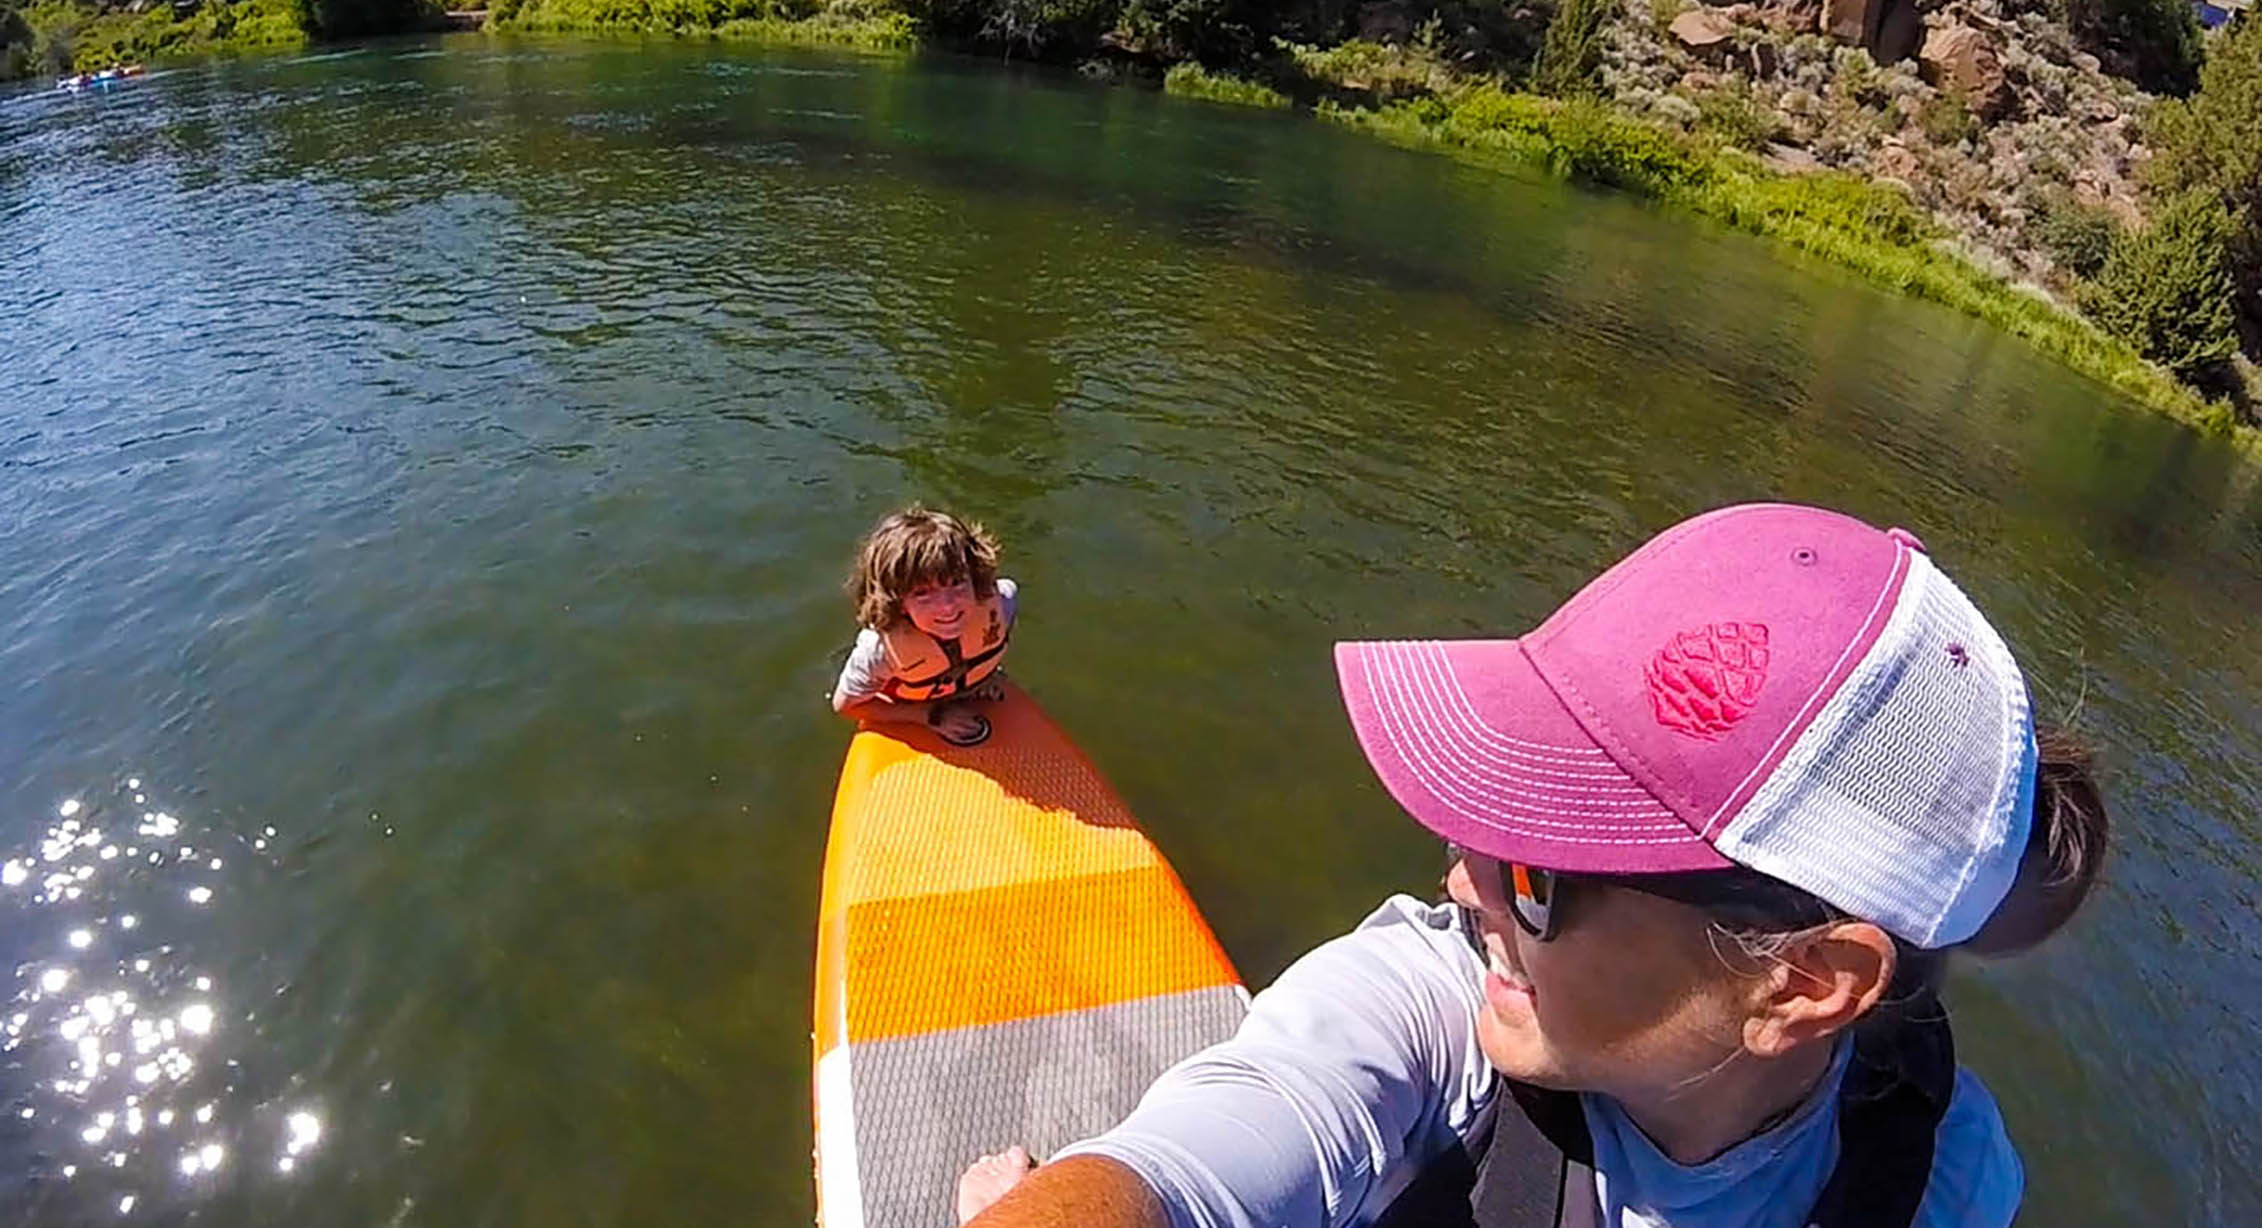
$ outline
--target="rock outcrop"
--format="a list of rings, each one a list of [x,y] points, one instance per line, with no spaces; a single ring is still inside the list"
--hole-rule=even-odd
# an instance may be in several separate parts
[[[2043,218],[2070,202],[2138,221],[2138,180],[2149,154],[2137,136],[2146,97],[2075,47],[2071,34],[2027,0],[1925,0],[1921,15],[1912,0],[1766,0],[1682,11],[1662,28],[1656,22],[1652,0],[1626,0],[1625,18],[1605,29],[1604,87],[1620,104],[1672,125],[1721,131],[1719,116],[1759,111],[1763,122],[1739,125],[1732,139],[1765,139],[1753,152],[1781,171],[1824,169],[1852,172],[1902,191],[1964,239],[1966,253],[2009,276],[2062,285],[2036,229]]]
[[[1956,24],[1936,28],[1926,36],[1918,56],[1922,78],[1933,87],[1960,96],[1973,113],[1988,121],[1999,120],[2011,114],[2018,100],[2006,77],[2003,61],[1988,35],[1969,25]]]
[[[1681,13],[1670,23],[1669,32],[1685,50],[1697,56],[1716,59],[1725,57],[1734,47],[1735,23],[1720,11],[1708,8],[1697,8]]]
[[[1840,41],[1864,47],[1878,63],[1888,64],[1907,59],[1917,48],[1922,26],[1916,0],[1823,0],[1819,21],[1819,31]]]

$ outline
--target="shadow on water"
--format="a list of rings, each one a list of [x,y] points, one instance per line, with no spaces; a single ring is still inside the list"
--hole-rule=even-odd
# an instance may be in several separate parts
[[[0,743],[23,749],[0,799],[2,861],[24,1060],[1,1071],[0,1157],[24,1177],[10,1209],[44,1220],[212,1215],[227,1222],[528,1223],[808,1218],[807,966],[826,803],[846,731],[818,702],[848,635],[839,575],[854,537],[887,505],[920,496],[990,520],[1030,598],[1013,669],[1124,791],[1257,984],[1393,890],[1426,890],[1437,858],[1359,764],[1326,668],[1333,638],[1518,632],[1653,529],[1703,506],[1756,497],[1806,498],[1916,529],[2020,649],[2043,711],[2068,716],[2103,747],[2123,819],[2110,890],[2064,944],[1961,978],[1962,1047],[1999,1095],[2027,1157],[2036,1223],[2243,1222],[2262,1214],[2251,1173],[2262,1066],[2243,1041],[2262,939],[2254,895],[2262,659],[2246,630],[2262,597],[2262,469],[2114,401],[1983,326],[1628,200],[1458,167],[1308,124],[951,62],[907,66],[668,45],[515,45],[472,38],[324,61],[243,61],[184,71],[94,109],[5,102],[0,243],[19,295],[0,328],[15,400],[0,408],[0,523],[22,547],[0,584]],[[152,866],[125,853],[161,808],[194,853]],[[171,791],[144,806],[112,793],[121,763]]]

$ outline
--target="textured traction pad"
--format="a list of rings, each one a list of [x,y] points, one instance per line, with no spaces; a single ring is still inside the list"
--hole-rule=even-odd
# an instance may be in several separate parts
[[[1099,774],[1029,698],[1010,687],[1007,699],[986,709],[996,732],[982,745],[958,749],[918,727],[860,731],[852,742],[835,805],[819,924],[816,1031],[819,1216],[828,1227],[949,1225],[956,1176],[976,1155],[1022,1141],[1040,1156],[1120,1120],[1156,1075],[1175,1061],[1232,1033],[1246,1007],[1237,976],[1177,879]]]
[[[1109,1006],[855,1046],[849,1060],[852,1093],[858,1105],[919,1107],[858,1117],[855,1128],[865,1223],[873,1228],[922,1228],[953,1224],[956,1177],[979,1155],[1019,1140],[1040,1156],[1104,1130],[1126,1114],[1154,1079],[1178,1059],[1232,1032],[1246,1010],[1239,989],[1221,987]]]

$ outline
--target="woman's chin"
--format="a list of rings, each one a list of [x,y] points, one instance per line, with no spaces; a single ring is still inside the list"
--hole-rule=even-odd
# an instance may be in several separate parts
[[[1477,1038],[1480,1049],[1491,1066],[1502,1075],[1540,1087],[1562,1089],[1561,1075],[1540,1036],[1527,1004],[1520,1010],[1505,1011],[1489,1002],[1477,1014]]]

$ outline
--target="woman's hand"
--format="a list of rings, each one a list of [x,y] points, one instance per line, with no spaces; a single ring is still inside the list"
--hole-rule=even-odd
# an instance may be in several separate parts
[[[956,1203],[958,1222],[963,1225],[990,1207],[1021,1181],[1036,1165],[1025,1147],[1017,1144],[1000,1153],[982,1156],[961,1175],[957,1184]]]

